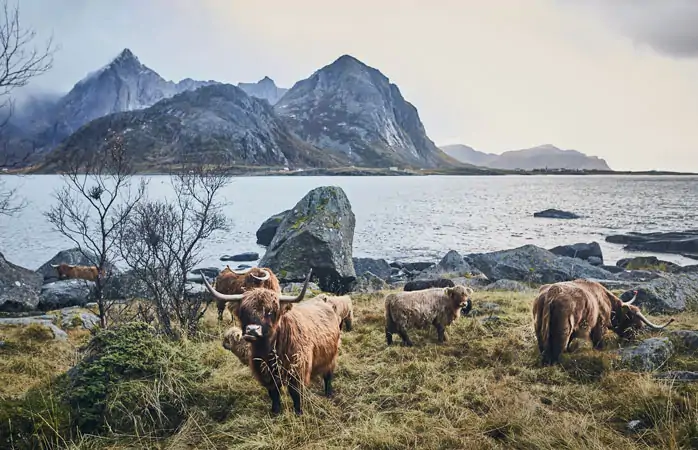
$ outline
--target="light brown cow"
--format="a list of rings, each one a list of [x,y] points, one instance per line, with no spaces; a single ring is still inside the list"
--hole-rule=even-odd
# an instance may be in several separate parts
[[[227,294],[241,294],[246,290],[257,287],[264,287],[278,293],[282,292],[277,278],[270,269],[255,267],[241,272],[233,271],[228,265],[219,274],[216,278],[215,283],[215,287],[220,293]],[[218,318],[218,322],[222,321],[223,313],[228,302],[221,300],[217,300]],[[231,309],[231,317],[235,316]]]
[[[250,344],[244,340],[242,331],[238,326],[233,326],[228,328],[224,334],[222,344],[224,348],[232,352],[245,366],[249,366]]]
[[[664,326],[657,326],[650,322],[633,303],[637,297],[637,291],[631,300],[624,302],[598,282],[581,279],[577,280],[544,285],[540,287],[538,295],[533,303],[532,310],[537,341],[544,365],[557,363],[563,351],[569,351],[570,342],[576,338],[590,339],[596,349],[602,348],[604,335],[609,328],[623,338],[646,325],[654,330],[662,330],[675,319],[671,319]]]
[[[347,295],[341,296],[332,296],[323,293],[316,296],[315,299],[328,303],[338,315],[341,321],[340,324],[340,329],[344,326],[344,330],[348,332],[352,330],[354,316],[353,311],[353,306],[351,297]]]
[[[204,283],[209,292],[218,299],[237,304],[233,309],[240,320],[244,331],[243,338],[250,343],[250,367],[255,377],[267,390],[272,403],[272,414],[280,413],[280,390],[282,386],[287,386],[296,414],[302,414],[301,395],[304,386],[308,386],[314,376],[323,376],[326,397],[332,396],[332,381],[337,362],[340,340],[339,317],[327,303],[319,301],[307,302],[293,305],[304,298],[311,275],[311,269],[298,296],[281,295],[275,291],[265,288],[254,288],[241,294],[227,295],[217,292],[204,277]]]
[[[413,345],[405,329],[410,326],[424,329],[434,325],[436,329],[439,342],[444,343],[447,339],[445,333],[445,327],[449,325],[460,315],[466,315],[472,307],[472,303],[469,297],[474,291],[468,287],[459,285],[454,287],[438,288],[388,294],[385,298],[385,316],[386,324],[385,328],[387,345],[392,345],[392,333],[398,333],[402,340],[402,345],[409,346]]]
[[[66,279],[82,279],[90,281],[96,281],[98,276],[98,268],[95,266],[85,266],[71,265],[63,263],[57,265],[52,265],[50,266],[57,270],[59,280]],[[102,277],[105,277],[105,271],[102,269]]]

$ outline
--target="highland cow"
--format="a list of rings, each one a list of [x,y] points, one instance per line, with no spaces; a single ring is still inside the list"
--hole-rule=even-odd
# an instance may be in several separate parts
[[[460,286],[437,288],[407,292],[389,293],[385,298],[385,317],[386,323],[385,328],[387,345],[392,345],[392,333],[398,333],[402,340],[402,345],[413,346],[405,328],[410,327],[425,329],[433,325],[436,329],[439,343],[446,342],[445,327],[451,324],[459,315],[467,315],[473,305],[469,297],[473,291],[470,287]]]
[[[341,296],[332,296],[325,294],[320,294],[314,298],[325,302],[329,304],[340,318],[340,329],[344,326],[345,331],[350,332],[352,329],[354,316],[353,313],[353,306],[351,297],[347,295]]]
[[[57,265],[52,264],[51,267],[57,270],[59,280],[66,279],[82,279],[90,281],[96,281],[98,276],[98,268],[95,266],[85,266],[71,265],[63,263]],[[102,276],[105,277],[105,271],[102,269]]]
[[[436,288],[454,287],[455,285],[451,279],[443,278],[427,280],[414,280],[406,283],[403,289],[406,292]]]
[[[250,352],[249,343],[244,340],[242,331],[238,326],[229,327],[224,334],[223,339],[222,346],[234,354],[245,366],[249,366],[249,358]]]
[[[603,348],[603,337],[610,327],[618,336],[627,337],[645,325],[654,330],[662,330],[675,319],[670,319],[664,326],[658,326],[650,322],[633,303],[637,297],[637,291],[631,300],[624,302],[598,282],[581,279],[544,285],[540,287],[538,295],[533,303],[532,311],[537,342],[544,366],[557,363],[563,351],[569,351],[571,341],[576,338],[590,339],[596,349]]]
[[[277,278],[270,269],[255,267],[242,272],[233,271],[229,266],[225,267],[216,278],[215,283],[215,287],[220,293],[227,294],[241,294],[246,290],[257,287],[264,287],[278,293],[282,292]],[[222,321],[224,311],[228,302],[217,299],[218,321]],[[231,317],[235,317],[231,309]]]
[[[336,369],[340,340],[339,317],[327,302],[306,302],[293,306],[304,298],[312,271],[308,274],[299,296],[287,296],[266,288],[253,288],[241,294],[228,295],[217,292],[204,277],[205,286],[217,299],[238,303],[234,310],[242,325],[243,339],[250,343],[249,365],[255,377],[267,390],[272,403],[271,412],[277,415],[281,409],[280,399],[282,386],[287,386],[296,414],[302,414],[301,395],[303,388],[308,386],[315,376],[323,376],[325,396],[333,396],[332,385],[333,374]]]

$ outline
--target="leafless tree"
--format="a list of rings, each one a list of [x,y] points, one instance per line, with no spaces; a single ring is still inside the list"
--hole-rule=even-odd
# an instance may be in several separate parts
[[[131,270],[134,277],[144,284],[154,304],[158,323],[164,333],[173,338],[187,338],[196,334],[200,322],[211,300],[209,296],[188,291],[187,275],[202,259],[203,242],[215,232],[228,230],[228,223],[222,211],[223,204],[217,200],[218,194],[230,181],[223,164],[201,164],[185,165],[178,172],[171,174],[170,179],[176,197],[171,201],[163,200],[144,202],[136,206],[122,229],[120,246],[121,256]]]
[[[126,155],[126,151],[121,135],[108,138],[109,144],[91,154],[77,153],[67,156],[64,186],[57,191],[55,195],[57,202],[45,215],[56,230],[74,242],[85,258],[98,268],[99,275],[96,281],[93,296],[98,305],[101,327],[107,327],[107,315],[114,302],[105,297],[105,288],[110,278],[114,275],[112,270],[119,254],[117,246],[120,230],[144,196],[147,182],[143,180],[134,186],[132,185],[134,170]]]
[[[3,129],[8,123],[12,115],[14,104],[11,94],[14,89],[24,87],[34,78],[46,72],[52,67],[55,49],[51,38],[41,48],[34,45],[36,33],[33,29],[23,27],[20,21],[19,5],[11,6],[7,0],[1,0],[0,5],[0,137],[3,133]],[[26,201],[16,198],[16,189],[7,188],[4,182],[0,178],[0,215],[11,215],[26,207]],[[0,166],[4,166],[9,159],[8,147],[0,150]],[[0,139],[7,144],[7,139]]]

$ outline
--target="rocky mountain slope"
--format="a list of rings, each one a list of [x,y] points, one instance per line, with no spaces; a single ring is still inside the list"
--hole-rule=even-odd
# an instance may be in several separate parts
[[[75,156],[91,152],[110,143],[105,137],[111,132],[123,136],[125,146],[136,162],[143,167],[161,167],[180,161],[182,157],[194,154],[201,157],[225,157],[229,163],[239,165],[262,165],[299,167],[321,167],[346,165],[347,161],[341,153],[318,149],[304,142],[291,133],[285,123],[276,116],[270,104],[266,101],[249,96],[242,90],[232,85],[216,84],[185,92],[159,102],[149,108],[109,115],[90,122],[68,138],[55,150],[48,155],[40,171],[48,171],[60,169],[63,163]]]
[[[277,87],[274,81],[270,77],[265,77],[256,83],[246,83],[240,82],[237,86],[251,96],[267,100],[271,105],[275,105],[289,89]]]
[[[289,123],[293,131],[301,138],[319,147],[342,151],[355,165],[372,167],[407,166],[431,168],[459,164],[444,153],[428,138],[416,108],[404,99],[398,87],[379,71],[366,65],[349,55],[344,55],[332,63],[318,70],[307,79],[297,82],[274,107],[276,112]]]
[[[590,156],[575,150],[563,150],[549,144],[531,148],[504,152],[500,155],[481,152],[464,145],[451,145],[441,147],[443,151],[461,162],[489,168],[512,170],[521,169],[525,170],[544,169],[573,169],[596,170],[611,170],[604,159],[594,156]]]

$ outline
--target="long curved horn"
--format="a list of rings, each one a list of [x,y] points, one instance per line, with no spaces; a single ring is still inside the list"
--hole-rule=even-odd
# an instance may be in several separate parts
[[[648,326],[652,329],[655,330],[662,330],[665,328],[675,320],[674,318],[671,318],[665,325],[661,326],[656,325],[651,322],[645,317],[643,316],[641,312],[637,312],[638,317]]]
[[[242,299],[243,295],[241,294],[223,294],[215,290],[209,283],[206,277],[202,271],[199,271],[202,277],[204,283],[208,291],[215,297],[221,300],[230,301],[238,301]]]
[[[638,295],[638,291],[636,289],[634,292],[634,297],[630,300],[626,302],[623,302],[624,305],[630,305],[636,300]]]
[[[312,272],[312,267],[308,273],[305,280],[304,284],[299,295],[297,296],[287,296],[283,295],[279,296],[279,302],[284,302],[293,303],[301,301],[304,298],[307,288]]]
[[[263,277],[259,277],[255,275],[252,273],[250,273],[250,276],[260,281],[265,281],[269,279],[270,278],[270,274],[267,270],[263,269],[260,269],[261,271],[265,273],[265,274]]]
[[[56,269],[61,266],[57,264],[58,265],[51,264],[51,267],[55,269]]]
[[[240,271],[230,269],[232,272],[238,275],[243,275],[248,273],[251,269],[250,267],[249,269],[247,269]]]

